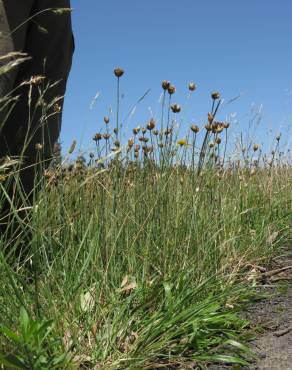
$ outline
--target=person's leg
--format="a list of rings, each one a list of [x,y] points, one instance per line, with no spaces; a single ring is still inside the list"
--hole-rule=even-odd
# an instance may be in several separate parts
[[[10,53],[16,52],[20,52],[24,50],[27,28],[28,24],[24,21],[29,17],[32,8],[33,0],[0,0],[0,57],[2,58]],[[18,69],[14,68],[8,73],[0,74],[0,99],[13,89]],[[0,62],[0,67],[6,64],[9,59],[2,59]],[[24,25],[14,32],[13,32],[20,24]]]
[[[23,138],[28,136],[30,140],[24,153],[27,165],[33,164],[36,158],[36,143],[44,145],[44,159],[49,159],[52,153],[52,149],[59,136],[60,131],[61,111],[63,103],[62,99],[58,101],[56,114],[51,106],[46,112],[44,104],[48,106],[57,97],[62,97],[65,93],[67,80],[71,66],[72,56],[74,49],[71,22],[71,15],[68,11],[57,13],[46,9],[53,8],[70,8],[70,0],[34,0],[30,16],[41,13],[28,23],[23,51],[31,56],[31,60],[22,64],[19,68],[17,77],[15,81],[15,86],[19,85],[24,81],[28,81],[31,77],[40,75],[45,77],[41,86],[55,85],[47,90],[43,97],[44,99],[42,106],[36,107],[39,96],[38,87],[32,87],[32,98],[29,106],[29,91],[32,85],[23,85],[15,94],[21,94],[21,98],[13,110],[6,125],[5,136],[7,142],[13,143],[9,149],[11,155],[18,155],[23,145]],[[30,192],[33,186],[33,168],[23,171],[22,179],[26,194]]]
[[[37,152],[35,147],[38,143],[44,145],[44,160],[51,158],[53,145],[58,138],[60,131],[61,112],[63,100],[58,101],[60,112],[55,114],[49,103],[58,97],[62,97],[65,92],[67,79],[69,74],[74,46],[71,25],[71,17],[70,12],[61,12],[45,11],[49,8],[69,8],[70,0],[33,0],[31,11],[27,18],[41,12],[26,24],[24,48],[21,48],[20,33],[13,34],[13,39],[18,51],[22,51],[30,55],[32,59],[19,66],[17,75],[15,80],[14,87],[18,86],[33,76],[41,75],[45,77],[41,85],[45,87],[49,84],[54,85],[45,92],[41,106],[36,106],[39,98],[38,86],[34,86],[27,84],[20,87],[15,93],[21,97],[17,103],[4,127],[4,133],[1,133],[1,144],[4,139],[7,144],[5,154],[16,156],[21,153],[25,137],[30,138],[26,148],[23,153],[25,161],[20,176],[23,188],[25,194],[29,195],[34,187],[35,173],[33,165],[36,159]],[[8,19],[15,21],[16,8],[11,5],[10,0],[6,1],[11,6],[7,8]],[[28,0],[11,0],[15,3],[24,3]],[[51,107],[48,110],[44,109],[45,104]],[[29,99],[29,90],[32,89],[32,94]],[[32,198],[28,196],[28,201],[31,202]],[[24,169],[27,165],[32,167]],[[20,32],[21,28],[16,32]]]

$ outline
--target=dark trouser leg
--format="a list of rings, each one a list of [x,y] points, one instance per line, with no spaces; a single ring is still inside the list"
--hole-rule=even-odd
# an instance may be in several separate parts
[[[49,104],[54,98],[63,96],[65,92],[67,79],[70,71],[73,49],[73,43],[71,25],[71,16],[69,12],[58,15],[49,10],[34,18],[34,22],[29,22],[26,31],[25,45],[23,50],[33,58],[20,67],[15,82],[16,87],[25,80],[29,80],[31,76],[40,75],[45,76],[43,86],[60,81],[57,85],[48,89],[44,96],[44,103]],[[28,135],[30,139],[28,146],[24,153],[27,165],[33,164],[36,157],[35,145],[40,142],[44,147],[44,159],[50,158],[53,146],[59,136],[61,119],[60,114],[54,114],[52,106],[46,113],[42,107],[34,107],[39,96],[37,87],[33,87],[31,108],[28,103],[28,93],[31,86],[27,85],[16,91],[21,94],[21,98],[14,109],[4,129],[4,134],[8,144],[11,155],[18,155],[23,144],[23,140],[30,126],[30,131]],[[52,7],[61,8],[70,8],[70,0],[34,0],[31,15],[35,14]],[[23,171],[22,181],[26,192],[32,191],[33,183],[32,169]],[[24,0],[6,0],[9,4],[8,11],[8,19],[13,18],[19,4]],[[15,44],[21,46],[21,32],[15,35]],[[63,101],[58,101],[61,109]],[[50,116],[46,120],[44,116]],[[31,118],[28,122],[29,113]],[[40,29],[47,30],[42,32]]]
[[[35,147],[38,142],[44,146],[44,160],[51,158],[53,145],[59,137],[60,129],[61,113],[54,114],[52,106],[47,111],[43,110],[44,104],[50,106],[50,102],[58,96],[64,96],[68,75],[70,70],[73,50],[73,43],[70,13],[56,14],[51,11],[46,11],[36,17],[22,28],[12,35],[16,51],[23,51],[31,55],[31,60],[19,66],[13,87],[19,86],[23,81],[28,80],[33,76],[38,75],[46,76],[42,83],[44,87],[57,81],[61,81],[47,90],[43,97],[42,106],[35,107],[39,97],[38,86],[25,85],[16,90],[16,94],[21,96],[4,127],[1,133],[1,144],[5,143],[0,151],[0,156],[7,155],[17,156],[21,153],[25,137],[30,138],[23,153],[25,161],[23,167],[33,165],[37,156]],[[70,0],[5,0],[5,5],[10,29],[14,28],[30,16],[49,8],[69,8]],[[27,195],[32,191],[34,183],[34,167],[21,170],[21,180],[24,190]],[[27,3],[31,3],[30,13],[26,15]],[[28,96],[32,87],[32,96],[30,106]],[[62,99],[58,104],[62,109]]]

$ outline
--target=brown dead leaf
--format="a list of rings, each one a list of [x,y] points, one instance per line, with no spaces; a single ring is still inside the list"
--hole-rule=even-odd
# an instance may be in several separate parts
[[[127,284],[129,280],[128,275],[126,275],[123,279],[121,284],[121,288],[122,288]]]
[[[125,286],[120,290],[123,292],[127,292],[132,290],[136,288],[137,288],[137,283],[135,282],[133,282]]]

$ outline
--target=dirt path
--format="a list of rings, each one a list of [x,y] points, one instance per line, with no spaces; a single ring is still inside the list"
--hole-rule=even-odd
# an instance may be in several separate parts
[[[265,299],[251,305],[243,312],[242,316],[250,321],[252,328],[260,327],[262,330],[257,339],[250,342],[249,345],[253,352],[257,354],[258,358],[257,362],[244,369],[253,370],[292,370],[292,269],[288,269],[267,279],[264,286],[260,289],[260,293],[267,293],[273,296]],[[276,260],[272,270],[285,267],[292,265],[292,247],[284,250],[282,256]],[[223,366],[218,364],[210,366],[210,370],[215,370],[236,369],[231,365],[227,365]]]

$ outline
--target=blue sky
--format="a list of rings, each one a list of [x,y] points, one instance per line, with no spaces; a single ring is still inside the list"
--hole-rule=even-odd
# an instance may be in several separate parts
[[[145,1],[123,0],[72,0],[73,16],[73,25],[76,47],[73,65],[67,89],[61,138],[64,149],[68,148],[73,139],[77,140],[82,149],[89,150],[92,145],[92,135],[103,128],[103,116],[108,114],[110,107],[115,111],[116,81],[112,70],[117,66],[123,67],[125,74],[121,80],[121,117],[125,117],[132,105],[149,89],[152,90],[138,107],[135,113],[127,123],[128,129],[145,122],[152,114],[159,118],[159,97],[161,93],[161,80],[168,79],[178,88],[173,100],[182,105],[182,136],[191,122],[202,126],[210,106],[210,91],[218,90],[226,101],[240,95],[239,99],[223,107],[219,118],[232,120],[234,131],[246,130],[251,116],[260,110],[261,124],[253,127],[256,141],[268,144],[279,131],[283,132],[283,138],[287,141],[287,131],[292,121],[292,50],[291,46],[292,32],[291,20],[292,14],[292,0],[286,0],[232,0],[210,1],[204,0],[149,0]],[[187,86],[189,81],[193,81],[199,86],[187,103]],[[98,91],[99,95],[91,109],[90,104]]]

